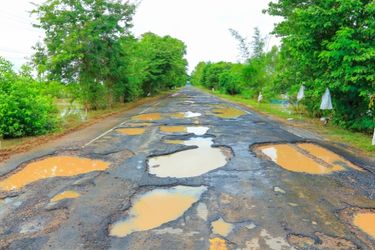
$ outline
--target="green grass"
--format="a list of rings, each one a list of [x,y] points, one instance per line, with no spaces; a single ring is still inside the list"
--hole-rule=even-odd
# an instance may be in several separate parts
[[[332,124],[329,124],[325,126],[321,123],[319,119],[309,117],[300,113],[296,113],[283,107],[283,105],[267,103],[259,103],[255,100],[246,98],[239,96],[233,96],[216,92],[213,92],[202,87],[198,86],[198,88],[208,93],[210,93],[222,98],[238,104],[244,105],[256,111],[285,122],[290,118],[291,118],[298,123],[287,123],[293,126],[293,125],[310,130],[335,143],[344,143],[361,151],[368,155],[372,156],[375,151],[375,146],[371,146],[372,136],[364,133],[354,132],[336,126]]]

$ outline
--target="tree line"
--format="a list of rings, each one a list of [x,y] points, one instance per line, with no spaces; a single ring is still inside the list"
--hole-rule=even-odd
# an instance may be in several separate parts
[[[283,94],[288,95],[290,100],[294,103],[298,91],[302,85],[306,87],[305,98],[301,101],[309,115],[316,117],[322,116],[324,112],[319,109],[322,95],[327,87],[331,91],[333,104],[332,119],[335,124],[351,130],[371,133],[375,125],[375,44],[374,36],[375,32],[375,2],[370,0],[333,0],[311,1],[278,0],[270,3],[268,8],[264,12],[274,16],[280,16],[284,19],[274,27],[273,34],[281,38],[281,46],[268,52],[264,51],[264,40],[257,29],[250,45],[238,32],[230,30],[234,37],[238,40],[242,58],[245,57],[245,62],[236,64],[223,62],[217,63],[199,63],[192,75],[192,82],[210,88],[214,88],[229,94],[241,94],[251,98],[256,98],[261,91],[265,99],[278,98]]]
[[[32,13],[37,16],[38,23],[34,26],[44,30],[45,34],[43,41],[36,44],[34,48],[35,52],[27,67],[29,72],[26,77],[24,71],[15,72],[9,62],[2,58],[0,60],[0,114],[0,137],[8,138],[43,134],[55,129],[59,126],[59,122],[56,118],[56,109],[53,102],[54,98],[68,98],[81,103],[86,109],[91,110],[110,108],[119,103],[132,101],[140,97],[153,95],[166,90],[185,84],[187,79],[186,46],[183,42],[170,36],[161,37],[150,32],[137,38],[131,33],[132,19],[136,10],[136,5],[118,0],[48,0],[35,8]]]

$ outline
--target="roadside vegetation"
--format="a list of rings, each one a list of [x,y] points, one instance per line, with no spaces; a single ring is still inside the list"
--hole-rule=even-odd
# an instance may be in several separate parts
[[[184,57],[186,53],[186,45],[181,41],[169,36],[162,37],[152,33],[147,33],[135,38],[131,31],[132,26],[132,18],[136,10],[136,5],[118,0],[93,1],[81,0],[76,1],[64,0],[47,0],[44,4],[35,7],[32,13],[38,17],[38,23],[34,25],[44,30],[45,34],[44,40],[35,45],[35,53],[28,64],[22,67],[19,72],[15,72],[11,63],[0,57],[0,137],[5,139],[46,134],[61,129],[66,122],[70,122],[76,118],[83,120],[87,119],[88,114],[102,110],[110,110],[124,103],[131,102],[139,98],[149,96],[184,85],[187,79],[187,62]]]
[[[261,92],[261,103],[290,103],[292,111],[300,116],[313,118],[330,117],[332,124],[347,131],[363,133],[371,144],[370,134],[374,132],[375,122],[375,40],[373,39],[375,31],[375,21],[374,16],[375,6],[373,1],[362,0],[348,1],[318,1],[320,2],[280,0],[271,3],[265,12],[271,15],[283,17],[283,21],[276,25],[273,33],[281,38],[281,46],[266,50],[265,45],[267,41],[256,28],[250,42],[235,30],[229,30],[238,43],[242,63],[214,62],[200,62],[193,72],[191,78],[192,83],[223,94],[233,95],[256,102]],[[334,109],[330,111],[320,111],[321,98],[328,87],[330,91]],[[305,86],[304,98],[297,103],[297,93],[301,86]],[[293,118],[292,114],[286,115]]]

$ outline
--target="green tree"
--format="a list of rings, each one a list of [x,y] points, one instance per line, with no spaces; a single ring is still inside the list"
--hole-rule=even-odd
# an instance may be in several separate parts
[[[124,37],[129,36],[132,18],[135,10],[134,5],[118,0],[48,0],[32,12],[37,14],[39,22],[36,26],[41,28],[45,31],[44,46],[38,44],[34,62],[38,65],[37,69],[43,74],[47,75],[49,80],[57,80],[66,83],[79,83],[84,92],[82,96],[85,103],[95,109],[100,107],[101,97],[106,97],[106,104],[111,105],[114,100],[114,84],[121,79],[118,66],[123,63],[122,58],[123,52],[120,41]]]
[[[375,31],[375,3],[371,0],[346,0],[308,1],[281,0],[270,3],[268,11],[271,15],[281,16],[285,19],[275,27],[274,33],[282,37],[282,53],[288,53],[289,60],[283,60],[285,68],[280,76],[279,82],[292,81],[290,88],[296,90],[302,83],[307,87],[305,102],[309,111],[318,115],[321,95],[328,86],[331,90],[334,106],[334,122],[344,127],[352,129],[371,132],[375,124],[374,118],[375,110],[369,105],[371,96],[375,91],[374,79],[375,75],[375,58],[375,40],[373,39]]]

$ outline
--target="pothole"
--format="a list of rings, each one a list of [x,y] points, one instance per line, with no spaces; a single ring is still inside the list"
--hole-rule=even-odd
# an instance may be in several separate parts
[[[219,105],[215,105],[215,107],[216,108],[212,109],[213,115],[222,118],[227,118],[232,119],[237,118],[246,114],[244,111],[237,109],[232,107]]]
[[[217,234],[222,236],[225,237],[229,235],[233,229],[234,228],[233,224],[228,223],[226,222],[221,218],[217,220],[212,222],[211,225],[213,234]]]
[[[209,239],[210,245],[210,250],[227,250],[227,245],[225,240],[217,237],[215,238],[213,238]]]
[[[149,113],[147,114],[143,114],[137,115],[132,117],[132,120],[149,121],[153,121],[162,119],[161,118],[161,114],[159,113]]]
[[[368,246],[373,246],[375,239],[375,208],[359,208],[354,207],[350,208],[347,208],[339,212],[340,217],[348,226],[354,234],[364,242]]]
[[[206,134],[209,129],[209,127],[197,126],[161,126],[160,129],[161,132],[168,133],[191,133],[196,135],[199,136]]]
[[[104,162],[102,161],[76,157],[66,156],[53,156],[55,157],[50,157],[30,163],[20,170],[0,181],[0,190],[7,191],[16,190],[21,188],[31,183],[41,180],[54,177],[61,177],[76,176],[78,175],[96,171],[103,171],[109,168],[110,163]]]
[[[134,136],[137,135],[141,135],[145,133],[145,128],[125,128],[121,129],[117,129],[116,131],[119,133],[126,135]]]
[[[311,174],[330,174],[334,172],[338,172],[353,169],[360,171],[364,171],[361,168],[353,164],[335,153],[315,144],[309,143],[299,143],[295,144],[278,144],[264,145],[255,147],[256,153],[263,155],[270,159],[284,169],[294,172],[301,172]]]
[[[356,214],[355,213],[353,220],[353,224],[361,230],[370,236],[375,240],[375,213],[373,212],[360,212]]]
[[[56,202],[67,199],[74,199],[80,197],[80,194],[74,191],[65,191],[63,192],[59,194],[58,194],[51,199],[51,202]]]
[[[226,165],[231,156],[231,153],[226,152],[224,148],[212,147],[213,143],[213,138],[193,138],[183,142],[183,145],[188,146],[194,146],[198,148],[190,149],[167,155],[153,157],[148,160],[149,173],[161,177],[170,177],[179,178],[196,177],[222,167]]]
[[[125,237],[133,232],[144,231],[156,228],[168,222],[176,220],[184,214],[193,204],[199,200],[201,196],[207,189],[205,186],[197,187],[178,186],[168,189],[157,189],[150,191],[135,198],[133,205],[129,211],[127,219],[119,221],[110,226],[110,235],[117,237]]]

